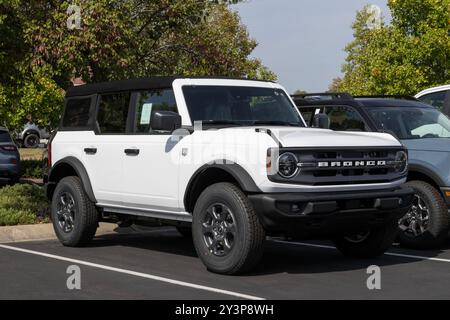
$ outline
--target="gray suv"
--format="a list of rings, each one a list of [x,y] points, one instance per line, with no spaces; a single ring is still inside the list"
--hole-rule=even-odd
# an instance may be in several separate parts
[[[348,94],[325,94],[298,95],[293,98],[308,124],[313,126],[314,115],[322,113],[328,115],[330,128],[337,131],[357,131],[388,132],[395,136],[407,147],[409,154],[409,171],[407,184],[415,190],[415,198],[411,211],[399,221],[399,240],[403,245],[414,248],[431,248],[440,245],[447,239],[450,226],[450,217],[449,213],[450,203],[450,119],[434,107],[407,96],[390,96],[353,97]]]

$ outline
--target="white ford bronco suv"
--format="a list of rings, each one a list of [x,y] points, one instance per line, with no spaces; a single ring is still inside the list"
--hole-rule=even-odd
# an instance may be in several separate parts
[[[48,177],[47,194],[52,203],[51,214],[56,234],[64,246],[85,246],[95,234],[99,221],[113,222],[120,225],[160,223],[176,226],[183,235],[192,237],[198,255],[210,271],[226,274],[245,272],[257,264],[262,254],[266,236],[285,236],[306,239],[331,239],[343,254],[354,257],[373,257],[384,253],[395,239],[398,219],[410,209],[413,191],[402,186],[407,176],[407,152],[397,139],[385,133],[339,132],[316,128],[308,128],[287,92],[278,84],[260,81],[213,78],[156,77],[71,87],[67,90],[64,110],[59,128],[49,144],[49,160],[51,167]],[[319,114],[316,118],[319,126],[328,120]]]

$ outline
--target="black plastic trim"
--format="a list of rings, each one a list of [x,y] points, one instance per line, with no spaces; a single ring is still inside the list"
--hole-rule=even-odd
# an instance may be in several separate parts
[[[92,202],[97,203],[88,174],[83,164],[79,160],[74,157],[67,157],[62,159],[55,163],[55,164],[51,169],[48,176],[48,181],[49,185],[53,185],[53,187],[47,186],[47,196],[54,191],[54,188],[57,182],[55,178],[58,167],[62,164],[66,164],[72,167],[75,171],[78,177],[81,179],[84,191],[85,191],[89,198]]]

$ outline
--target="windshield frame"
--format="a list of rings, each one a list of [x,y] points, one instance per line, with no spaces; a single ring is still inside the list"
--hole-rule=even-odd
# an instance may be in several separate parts
[[[218,89],[222,87],[237,88],[253,90],[258,89],[270,90],[282,95],[287,105],[291,108],[289,112],[296,116],[291,120],[298,120],[298,122],[294,121],[284,121],[285,123],[279,119],[273,119],[274,124],[272,124],[268,121],[264,119],[248,120],[229,120],[230,124],[224,123],[228,121],[218,119],[215,121],[210,119],[201,121],[203,126],[212,127],[253,127],[276,126],[307,127],[303,117],[288,93],[280,86],[271,83],[271,86],[261,85],[263,86],[247,85],[245,84],[246,80],[241,80],[239,85],[230,83],[224,84],[213,83],[215,82],[205,84],[183,83],[180,87],[183,97],[191,125],[200,120],[194,120],[192,113],[192,109],[189,103],[185,89],[189,87],[209,87],[212,89]],[[267,123],[256,124],[259,122],[265,122]]]

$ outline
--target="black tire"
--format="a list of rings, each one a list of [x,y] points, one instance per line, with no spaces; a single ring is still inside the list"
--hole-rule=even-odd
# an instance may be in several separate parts
[[[31,134],[27,134],[23,142],[24,147],[29,148],[35,148],[39,145],[40,141],[40,139],[38,135],[33,133],[29,133]]]
[[[213,272],[223,274],[235,274],[247,272],[256,265],[260,260],[264,251],[265,232],[254,210],[252,205],[244,193],[236,186],[230,183],[217,183],[205,189],[196,202],[193,215],[192,232],[194,244],[199,257],[208,269]],[[227,219],[223,218],[226,224],[233,227],[234,236],[231,238],[231,233],[227,233],[227,242],[233,244],[228,252],[222,256],[216,254],[208,247],[206,239],[211,239],[204,235],[203,229],[205,220],[213,216],[207,212],[210,208],[224,206],[229,210],[222,212],[229,212]],[[228,220],[231,216],[232,223]],[[217,247],[221,247],[220,243]],[[225,250],[225,245],[222,246]]]
[[[190,227],[181,226],[177,226],[176,228],[179,233],[185,238],[192,238],[192,228]]]
[[[362,235],[361,239],[355,239],[355,236],[344,236],[334,239],[333,241],[337,249],[345,256],[353,258],[375,258],[385,253],[392,245],[396,238],[398,230],[398,224],[396,220],[393,220],[382,226],[374,228]]]
[[[403,246],[415,249],[430,249],[438,247],[444,243],[447,240],[450,227],[450,217],[448,212],[448,208],[443,198],[438,190],[428,183],[421,181],[409,181],[406,185],[414,190],[416,194],[415,202],[418,195],[426,205],[429,215],[428,225],[425,229],[425,231],[417,236],[415,236],[409,232],[400,230],[398,238],[399,241]]]
[[[95,235],[98,225],[98,213],[94,203],[90,201],[83,188],[79,177],[70,176],[62,179],[57,185],[54,192],[51,207],[51,216],[55,232],[59,240],[64,246],[77,247],[84,246],[90,242]],[[68,227],[65,231],[63,225],[65,223],[64,218],[58,212],[62,207],[61,197],[65,197],[67,203],[71,195],[73,202],[72,209],[65,211],[69,211],[73,221],[71,231]]]

